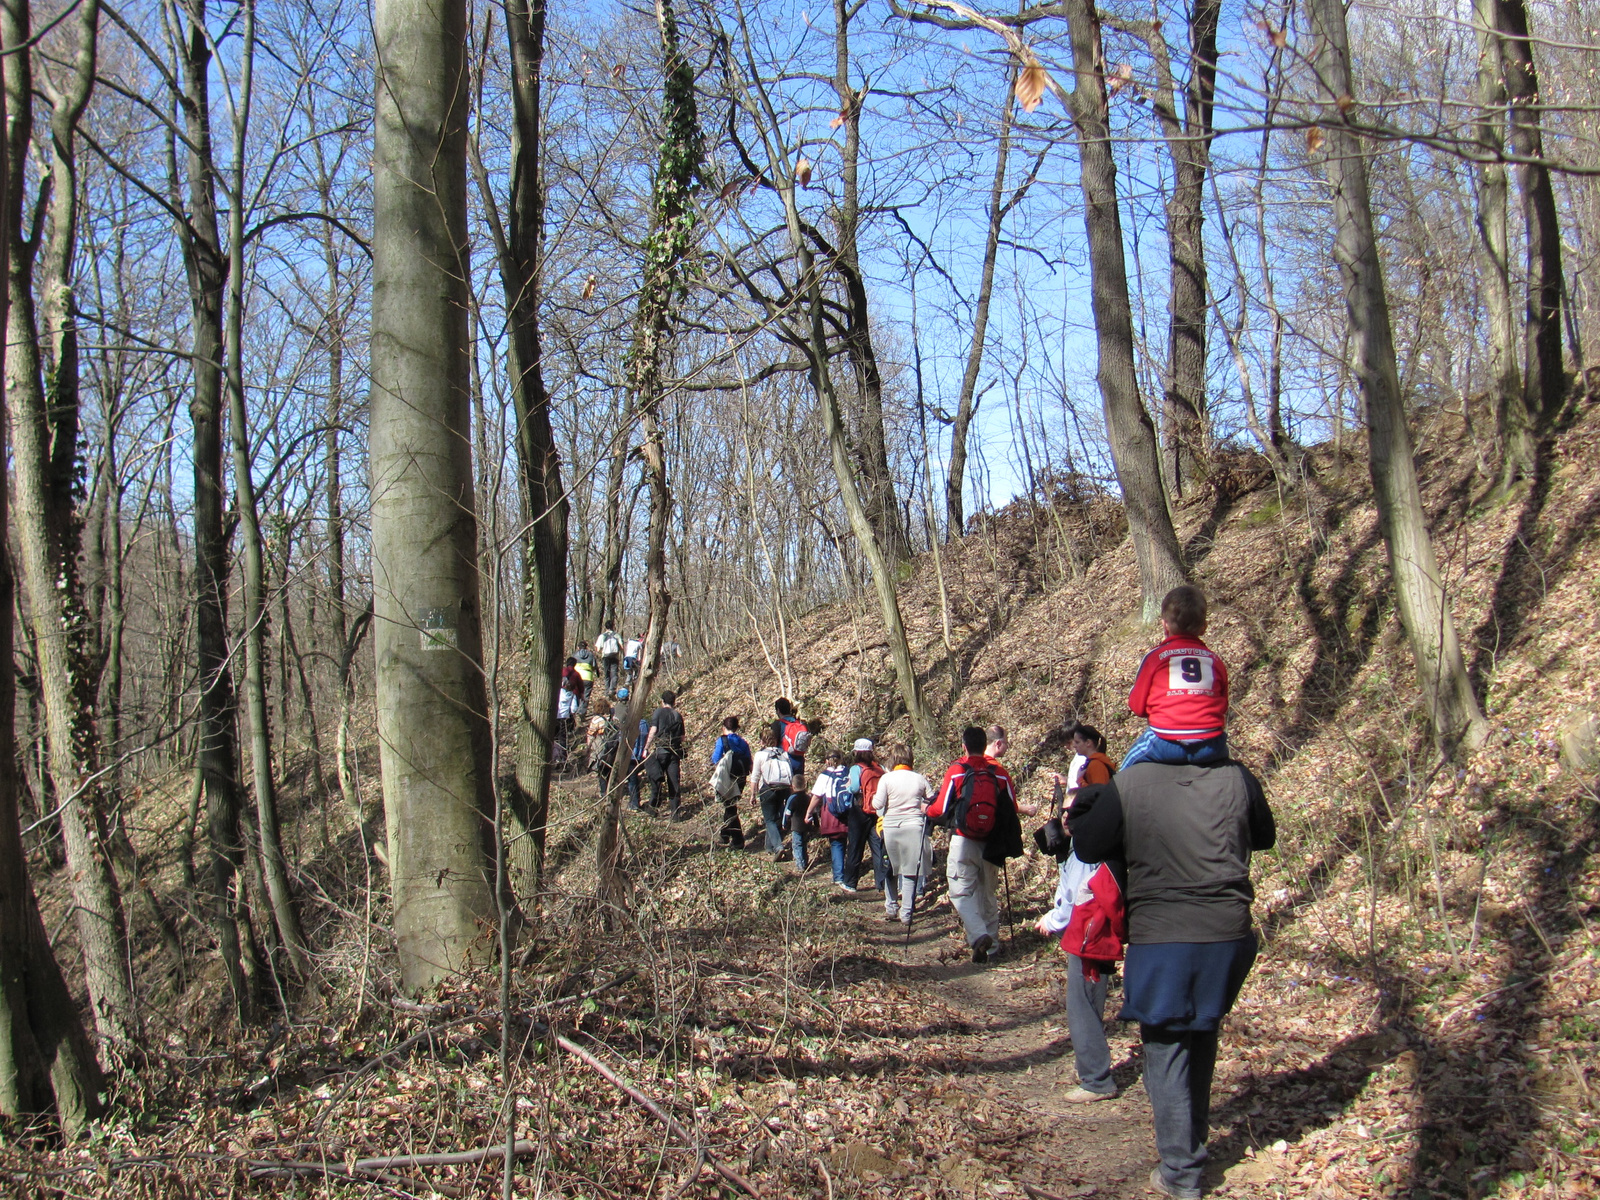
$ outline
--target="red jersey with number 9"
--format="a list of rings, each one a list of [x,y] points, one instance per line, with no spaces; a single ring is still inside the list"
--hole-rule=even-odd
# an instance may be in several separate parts
[[[1145,656],[1129,698],[1129,707],[1135,715],[1146,718],[1156,736],[1173,741],[1200,741],[1224,734],[1228,700],[1228,674],[1222,659],[1198,638],[1173,634]]]

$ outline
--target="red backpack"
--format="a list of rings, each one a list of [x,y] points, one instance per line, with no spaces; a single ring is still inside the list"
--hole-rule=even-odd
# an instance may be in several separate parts
[[[936,804],[937,812],[930,810],[929,817],[933,824],[947,826],[962,836],[974,840],[986,840],[995,827],[1000,786],[995,770],[989,763],[966,763],[958,791],[942,807]]]
[[[781,745],[783,751],[797,757],[803,757],[812,739],[812,735],[803,721],[794,717],[785,717]]]

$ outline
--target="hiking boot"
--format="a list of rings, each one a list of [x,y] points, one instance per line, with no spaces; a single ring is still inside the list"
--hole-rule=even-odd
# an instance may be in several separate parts
[[[1076,1086],[1062,1097],[1065,1102],[1071,1104],[1083,1104],[1112,1099],[1117,1096],[1117,1092],[1097,1092],[1091,1091],[1081,1086]]]
[[[1159,1164],[1151,1170],[1149,1181],[1150,1189],[1160,1194],[1180,1200],[1198,1200],[1202,1195],[1201,1189],[1180,1187],[1165,1180]]]
[[[976,964],[984,964],[988,962],[996,944],[995,940],[991,935],[985,934],[972,946],[972,962]]]

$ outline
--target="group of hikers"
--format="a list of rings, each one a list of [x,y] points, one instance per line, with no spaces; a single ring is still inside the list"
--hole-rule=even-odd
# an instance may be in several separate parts
[[[962,752],[934,784],[902,741],[883,748],[869,736],[853,740],[848,754],[827,748],[813,774],[806,773],[822,724],[801,719],[789,697],[779,697],[751,747],[736,716],[726,716],[711,750],[710,791],[723,805],[718,845],[738,851],[747,845],[740,807],[751,784],[769,854],[806,875],[818,838],[827,839],[834,887],[858,893],[869,860],[885,918],[910,928],[934,866],[933,828],[950,832],[943,865],[949,902],[960,921],[974,964],[990,963],[1000,951],[1000,883],[1005,862],[1024,853],[1021,818],[1049,810],[1033,841],[1059,864],[1054,901],[1035,926],[1040,934],[1059,938],[1067,957],[1067,1018],[1079,1081],[1064,1100],[1086,1104],[1118,1095],[1103,1024],[1109,974],[1122,961],[1122,1020],[1140,1023],[1144,1083],[1152,1106],[1159,1161],[1149,1186],[1168,1197],[1198,1197],[1206,1154],[1210,1088],[1221,1018],[1230,1010],[1257,953],[1251,921],[1250,855],[1275,844],[1274,819],[1257,778],[1228,755],[1228,674],[1222,659],[1204,643],[1208,605],[1200,589],[1185,585],[1166,595],[1161,612],[1163,640],[1143,659],[1129,698],[1130,709],[1148,723],[1116,765],[1097,729],[1075,722],[1066,732],[1073,754],[1066,772],[1042,771],[1053,787],[1046,804],[1024,802],[1002,761],[1010,747],[1001,725],[963,729]],[[655,713],[640,723],[629,770],[629,807],[680,817],[685,728],[674,691],[666,690]],[[604,790],[611,759],[598,755]]]
[[[597,717],[609,715],[612,702],[627,701],[637,681],[644,643],[641,637],[622,637],[609,622],[600,633],[592,646],[581,646],[566,658],[558,682],[558,702],[559,742],[564,752],[570,750],[579,720],[590,713]],[[682,648],[676,641],[669,639],[662,643],[659,653],[664,668],[669,670],[676,660],[682,657]]]

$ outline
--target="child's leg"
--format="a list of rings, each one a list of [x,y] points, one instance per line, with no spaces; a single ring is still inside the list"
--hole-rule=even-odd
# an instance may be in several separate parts
[[[1204,741],[1181,743],[1186,756],[1185,761],[1194,765],[1204,765],[1225,760],[1229,757],[1226,733]]]
[[[1172,765],[1181,764],[1189,761],[1183,744],[1169,741],[1158,736],[1147,726],[1130,747],[1118,769],[1125,770],[1138,762],[1154,762]]]

